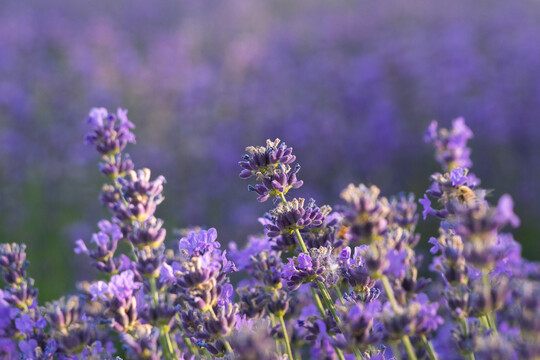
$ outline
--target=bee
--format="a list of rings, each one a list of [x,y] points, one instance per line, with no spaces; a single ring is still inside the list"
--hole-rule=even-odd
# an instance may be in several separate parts
[[[476,195],[473,190],[469,188],[470,187],[463,185],[461,185],[457,187],[457,199],[462,203],[469,204],[476,200],[477,199]]]

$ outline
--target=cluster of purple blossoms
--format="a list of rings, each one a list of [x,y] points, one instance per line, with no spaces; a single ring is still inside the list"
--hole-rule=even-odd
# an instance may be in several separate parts
[[[470,156],[471,151],[466,145],[468,140],[473,137],[472,131],[467,127],[463,118],[458,118],[453,120],[451,129],[443,128],[439,130],[437,121],[432,121],[427,130],[424,137],[424,141],[433,143],[436,149],[435,157],[440,164],[444,171],[449,171],[456,168],[469,168],[473,165]]]
[[[438,155],[443,152],[442,148],[449,150],[446,157],[437,157],[446,173],[437,173],[431,176],[433,183],[420,203],[424,206],[424,218],[431,214],[440,220],[440,237],[428,240],[433,246],[430,253],[437,254],[430,268],[439,273],[444,286],[442,296],[449,315],[455,325],[451,331],[460,353],[467,358],[503,358],[507,359],[536,358],[540,355],[534,331],[527,329],[526,322],[519,323],[514,316],[522,317],[527,311],[527,292],[538,287],[538,265],[521,258],[521,247],[510,234],[500,233],[506,225],[519,226],[520,221],[513,211],[513,201],[509,195],[503,195],[494,207],[486,199],[486,191],[478,187],[479,181],[467,168],[471,163],[466,142],[473,135],[461,119],[455,119],[451,130],[441,129],[436,136],[436,122],[431,125],[425,140],[435,143]],[[437,199],[438,208],[432,208],[429,197]],[[538,316],[529,313],[530,322],[536,323]]]
[[[265,147],[261,146],[256,147],[252,146],[246,148],[246,152],[239,164],[243,169],[239,176],[244,179],[254,177],[260,182],[255,186],[249,185],[248,189],[258,194],[258,201],[264,202],[273,196],[285,195],[291,189],[297,189],[303,185],[303,181],[297,179],[297,174],[300,169],[298,163],[293,167],[290,165],[297,159],[292,153],[292,149],[278,139],[274,141],[267,140]]]
[[[267,141],[266,147],[249,147],[241,163],[240,178],[255,178],[258,183],[250,187],[262,202],[274,197],[274,208],[259,218],[264,233],[250,238],[243,250],[231,241],[227,251],[221,248],[216,229],[185,229],[173,247],[168,249],[163,221],[156,217],[157,206],[163,201],[164,177],[152,179],[150,169],[135,170],[133,162],[123,152],[127,143],[135,141],[125,110],[111,116],[105,109],[94,109],[89,113],[93,131],[86,139],[103,156],[99,169],[108,178],[100,197],[112,218],[100,221],[90,241],[76,240],[74,253],[85,256],[104,279],[78,283],[78,293],[41,306],[37,303],[37,288],[27,274],[25,245],[0,244],[0,271],[5,286],[0,292],[0,353],[4,358],[93,360],[104,359],[186,360],[193,359],[291,360],[304,358],[329,359],[527,359],[540,357],[540,265],[522,259],[520,246],[510,234],[500,233],[506,225],[519,226],[510,195],[503,195],[495,206],[490,205],[478,179],[465,166],[471,164],[466,142],[472,135],[461,118],[454,121],[452,130],[436,129],[436,122],[430,126],[426,139],[434,143],[444,172],[431,175],[432,184],[419,202],[424,206],[423,217],[433,216],[440,221],[439,237],[430,239],[434,280],[419,275],[423,257],[415,248],[419,244],[417,204],[412,193],[386,198],[375,185],[350,185],[340,194],[344,202],[335,208],[299,198],[288,199],[289,191],[302,186],[292,150],[279,140]],[[231,280],[243,273],[242,281]]]

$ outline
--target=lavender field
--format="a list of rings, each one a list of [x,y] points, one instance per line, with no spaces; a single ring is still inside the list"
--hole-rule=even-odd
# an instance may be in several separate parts
[[[0,267],[4,283],[0,295],[0,359],[202,359],[220,357],[231,359],[532,359],[540,357],[539,279],[540,183],[540,70],[540,6],[533,1],[514,3],[499,1],[436,3],[425,1],[367,3],[314,1],[153,3],[140,1],[87,2],[49,1],[5,1],[0,4],[0,239]]]

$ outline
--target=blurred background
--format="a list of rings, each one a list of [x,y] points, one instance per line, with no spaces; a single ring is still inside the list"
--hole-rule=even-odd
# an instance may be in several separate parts
[[[40,300],[48,300],[74,288],[75,280],[91,276],[85,259],[73,255],[73,243],[78,237],[88,240],[98,220],[110,215],[97,201],[103,179],[97,171],[98,153],[83,144],[86,117],[91,107],[128,108],[130,120],[136,125],[137,145],[127,147],[137,167],[148,167],[167,178],[166,199],[156,214],[166,220],[170,240],[174,238],[172,229],[192,225],[217,227],[221,242],[243,242],[248,234],[262,231],[255,219],[270,207],[270,203],[259,204],[239,177],[238,161],[248,145],[263,144],[265,139],[278,137],[294,147],[305,185],[295,196],[314,197],[320,203],[338,204],[340,190],[350,182],[377,184],[387,196],[403,190],[422,196],[431,173],[439,170],[431,147],[421,141],[425,129],[433,118],[446,127],[456,117],[463,116],[476,135],[471,144],[474,169],[486,188],[493,189],[493,203],[502,193],[512,193],[522,225],[515,233],[529,259],[539,259],[540,209],[540,4],[535,1],[467,1],[437,2],[420,0],[371,2],[312,0],[154,2],[129,0],[59,1],[3,1],[0,7],[0,242],[27,242],[31,263],[30,272],[40,286]],[[424,242],[437,232],[433,221],[421,224]]]

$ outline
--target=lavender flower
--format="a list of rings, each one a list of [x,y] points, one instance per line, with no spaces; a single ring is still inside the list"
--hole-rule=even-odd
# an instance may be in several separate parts
[[[26,258],[26,246],[14,243],[12,244],[0,244],[0,267],[5,282],[9,284],[16,285],[20,283],[26,276],[26,272],[25,270],[28,265]]]
[[[446,129],[437,129],[438,125],[436,121],[433,121],[428,128],[424,138],[425,142],[432,142],[436,149],[436,158],[446,172],[456,168],[469,168],[473,165],[470,159],[470,150],[467,146],[467,141],[474,136],[472,132],[466,125],[463,118],[458,118],[452,121],[452,127],[450,130]]]
[[[292,168],[290,164],[294,162],[296,158],[292,153],[292,148],[288,148],[284,142],[280,144],[280,140],[276,139],[275,141],[267,140],[266,147],[256,147],[252,146],[246,148],[247,154],[244,155],[243,160],[238,163],[243,169],[240,174],[241,178],[246,179],[255,176],[259,183],[254,187],[250,184],[248,189],[257,193],[259,202],[263,202],[272,196],[283,196],[291,189],[295,189],[301,187],[304,182],[298,180],[296,175],[301,167],[297,164]]]
[[[266,142],[266,147],[261,146],[257,147],[252,146],[245,149],[249,153],[243,156],[243,161],[239,162],[239,164],[244,170],[240,173],[240,177],[246,179],[254,175],[258,179],[264,178],[268,173],[272,173],[277,168],[279,164],[289,164],[295,161],[296,157],[292,153],[292,148],[286,146],[286,144],[277,139],[274,142],[268,139]]]
[[[291,189],[297,189],[303,185],[303,181],[297,179],[297,174],[301,167],[298,165],[293,168],[287,165],[280,165],[271,173],[262,178],[262,183],[258,184],[254,187],[250,185],[247,190],[257,193],[259,202],[265,202],[269,197],[274,196],[284,195]]]
[[[379,238],[385,233],[388,223],[387,216],[390,210],[388,202],[385,198],[379,199],[380,190],[375,186],[367,187],[361,183],[357,188],[353,184],[349,184],[349,186],[341,193],[341,197],[348,203],[348,207],[343,209],[344,222],[349,228],[350,242],[356,245],[360,242]]]
[[[311,249],[309,254],[300,253],[297,257],[288,259],[288,264],[283,265],[282,278],[286,279],[289,290],[295,290],[299,288],[301,284],[318,281],[324,282],[331,287],[335,284],[338,278],[338,266],[336,258],[331,254],[331,249],[325,247],[317,249]]]
[[[347,280],[354,291],[362,293],[368,292],[374,287],[376,280],[371,278],[369,269],[365,265],[365,261],[360,254],[362,247],[356,247],[352,260],[350,257],[350,247],[348,247],[340,253],[340,258],[344,263],[342,267],[343,276]]]
[[[280,205],[272,211],[273,224],[269,224],[264,227],[267,229],[267,236],[272,237],[277,237],[283,233],[287,234],[291,234],[294,230],[298,230],[311,227],[317,227],[322,225],[325,217],[329,211],[326,207],[320,208],[316,207],[314,200],[310,200],[305,206],[305,199],[301,198],[288,201],[287,205]]]
[[[164,177],[160,176],[154,180],[150,181],[151,171],[145,168],[141,170],[128,172],[125,178],[121,177],[118,180],[122,188],[123,197],[128,203],[128,210],[131,216],[140,221],[143,221],[152,217],[157,207],[163,200],[162,192],[165,181]]]
[[[437,129],[432,124],[427,137],[436,144],[445,172],[432,174],[432,184],[421,201],[425,215],[436,215],[441,221],[438,238],[431,237],[433,259],[430,269],[439,275],[433,282],[420,276],[423,256],[414,249],[421,239],[415,231],[419,216],[413,195],[384,198],[376,186],[350,185],[341,194],[347,204],[334,213],[329,206],[316,207],[315,202],[284,197],[290,189],[300,186],[293,150],[276,140],[263,147],[249,148],[242,164],[241,178],[256,178],[259,201],[278,196],[281,203],[259,220],[266,233],[252,238],[246,249],[239,250],[235,243],[229,247],[238,269],[218,240],[216,230],[187,229],[172,248],[166,248],[164,222],[155,216],[158,205],[163,201],[163,177],[152,180],[150,169],[132,170],[133,162],[117,165],[129,157],[121,152],[132,139],[124,112],[114,117],[99,108],[91,114],[96,136],[90,140],[104,154],[101,171],[110,177],[100,197],[112,213],[112,219],[100,221],[90,242],[76,241],[75,253],[87,255],[95,268],[105,273],[109,280],[79,283],[77,294],[40,306],[33,280],[28,277],[25,245],[0,244],[0,269],[5,283],[0,292],[0,355],[33,359],[86,359],[109,358],[116,352],[112,339],[118,339],[128,359],[253,358],[282,360],[303,357],[309,355],[316,358],[338,359],[349,358],[386,359],[389,346],[395,356],[405,354],[410,359],[466,358],[533,358],[539,356],[539,265],[522,259],[520,246],[511,235],[499,233],[506,225],[519,226],[510,195],[503,195],[496,206],[490,206],[478,179],[469,172],[466,142],[472,135],[461,119],[455,121],[451,131]],[[236,285],[242,274],[230,275],[240,269],[246,276]],[[117,245],[122,239],[128,242],[129,249]],[[282,250],[288,250],[290,257],[283,257]]]
[[[215,249],[220,248],[220,244],[216,241],[217,237],[217,233],[216,229],[212,228],[207,231],[206,230],[202,230],[198,232],[193,231],[189,233],[187,237],[181,238],[179,242],[179,248],[180,252],[190,257],[192,256],[203,255],[208,252],[211,252]]]
[[[158,360],[162,358],[162,352],[158,343],[159,335],[159,331],[149,326],[141,325],[136,328],[134,334],[124,333],[122,335],[122,340],[127,345],[128,353],[133,359],[138,359]]]
[[[120,229],[116,224],[112,224],[106,220],[102,220],[97,224],[101,231],[92,235],[91,243],[95,245],[95,249],[89,250],[82,239],[76,240],[76,246],[74,250],[75,254],[84,254],[88,256],[93,260],[92,265],[100,271],[113,274],[125,267],[128,260],[122,257],[114,258],[114,255],[117,248],[118,241],[122,239],[123,235]]]
[[[381,311],[381,304],[377,300],[366,304],[353,304],[348,310],[344,320],[344,325],[343,329],[347,340],[352,342],[352,344],[343,344],[344,346],[351,347],[357,346],[365,350],[369,345],[374,344],[380,341],[380,334],[374,329],[374,325],[376,322],[375,316]]]
[[[106,156],[114,155],[122,151],[128,143],[135,143],[135,135],[129,130],[135,127],[127,118],[127,111],[119,108],[116,114],[109,114],[105,108],[93,108],[90,112],[87,122],[93,127],[93,132],[86,135],[86,143],[95,146],[100,153]]]

